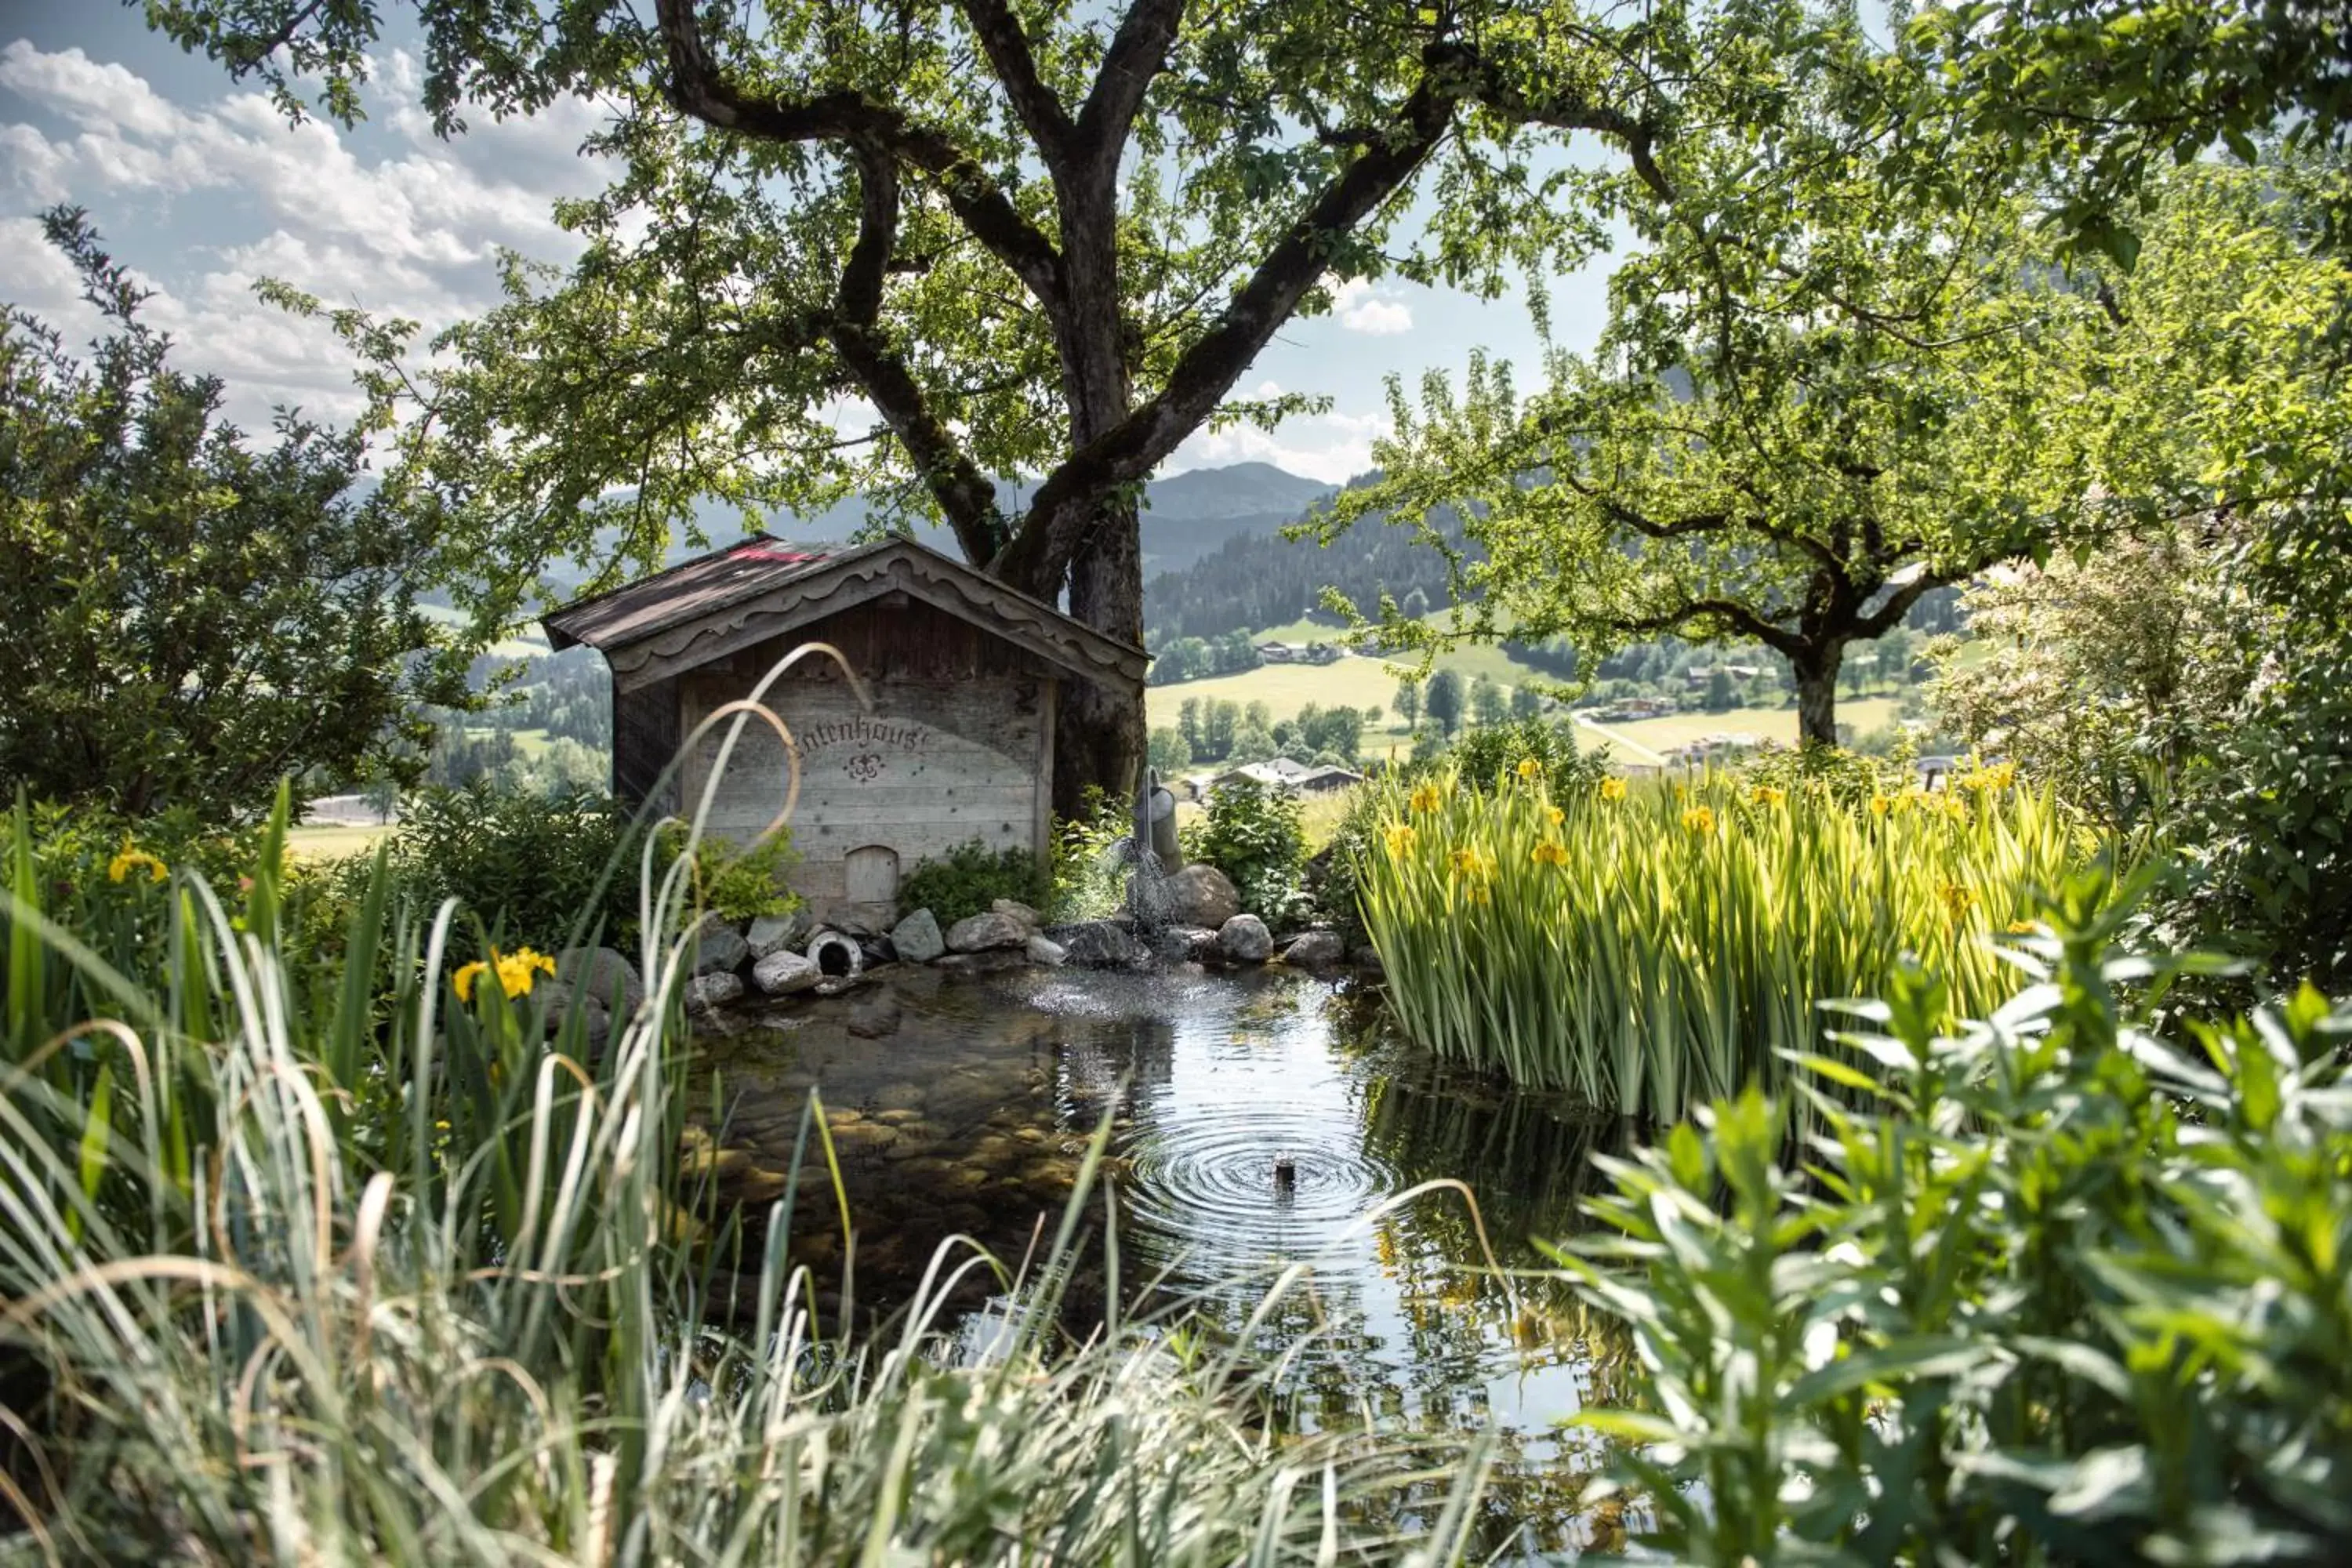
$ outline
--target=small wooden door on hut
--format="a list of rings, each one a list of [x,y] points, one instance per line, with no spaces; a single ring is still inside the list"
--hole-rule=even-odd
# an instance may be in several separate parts
[[[797,759],[800,791],[789,824],[802,859],[789,879],[822,918],[890,919],[901,879],[919,863],[976,838],[988,850],[1048,848],[1055,720],[1065,683],[1079,679],[1139,694],[1148,657],[911,540],[839,549],[798,547],[761,535],[551,614],[543,621],[554,648],[588,644],[605,655],[614,691],[614,792],[625,801],[690,816],[708,801],[710,829],[739,843],[751,840],[784,812]],[[795,651],[813,642],[831,645],[865,689],[866,701],[834,658]]]

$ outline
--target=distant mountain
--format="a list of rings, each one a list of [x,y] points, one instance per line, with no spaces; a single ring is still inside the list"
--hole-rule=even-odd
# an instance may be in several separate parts
[[[1319,618],[1322,590],[1334,587],[1370,615],[1384,591],[1404,605],[1417,592],[1423,603],[1419,614],[1451,603],[1447,558],[1412,529],[1370,517],[1357,522],[1327,546],[1283,538],[1272,529],[1235,533],[1187,564],[1147,576],[1145,590],[1146,642],[1155,649],[1178,637],[1214,637],[1234,630],[1257,631],[1306,617]],[[1475,559],[1480,552],[1465,542],[1457,517],[1442,507],[1430,514],[1433,525],[1457,550]],[[1280,522],[1297,521],[1296,512]]]
[[[1268,535],[1301,516],[1312,504],[1334,493],[1335,487],[1258,461],[1189,471],[1149,484],[1141,527],[1147,572],[1169,571],[1189,566],[1240,535]],[[811,543],[847,542],[866,525],[871,512],[863,499],[850,499],[809,517],[770,519],[766,531],[782,537]],[[714,546],[730,542],[743,535],[740,512],[713,500],[697,507],[697,523]],[[1034,482],[998,482],[1000,505],[1018,510],[1034,491]],[[672,544],[666,560],[672,564],[701,551],[680,536]],[[583,580],[587,574],[564,563],[551,574],[566,584]],[[940,530],[929,542],[952,552],[952,541]]]

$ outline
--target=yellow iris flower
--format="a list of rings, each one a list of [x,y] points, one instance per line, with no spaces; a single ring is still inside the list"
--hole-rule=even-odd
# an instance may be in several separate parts
[[[553,959],[527,946],[503,955],[493,948],[489,961],[477,961],[461,966],[453,976],[454,986],[461,1001],[471,1002],[476,983],[486,974],[494,975],[502,995],[509,997],[530,994],[538,973],[554,974],[556,966]]]
[[[1710,807],[1700,805],[1685,810],[1681,816],[1682,826],[1702,837],[1711,836],[1717,829],[1717,817]]]
[[[1626,798],[1628,791],[1626,781],[1621,777],[1612,776],[1602,780],[1599,787],[1600,799],[1611,802],[1622,801]]]
[[[1559,806],[1548,805],[1544,809],[1549,825],[1556,827],[1561,825],[1564,820],[1564,811]]]
[[[110,882],[121,884],[135,871],[144,871],[151,882],[159,883],[166,879],[168,871],[164,862],[152,855],[135,849],[127,839],[122,848],[109,862],[108,876]]]
[[[1785,803],[1787,794],[1784,790],[1766,784],[1759,784],[1752,789],[1750,797],[1752,804],[1774,808]]]
[[[1433,783],[1419,785],[1412,793],[1410,798],[1410,808],[1415,813],[1433,813],[1443,805],[1443,794]]]
[[[1387,849],[1391,858],[1402,856],[1414,842],[1417,836],[1414,828],[1408,825],[1397,824],[1387,828],[1385,834]]]
[[[1531,782],[1542,773],[1542,765],[1538,760],[1533,757],[1528,757],[1521,760],[1517,765],[1517,773],[1521,780]]]
[[[1566,865],[1568,856],[1565,847],[1556,840],[1545,839],[1538,843],[1530,851],[1531,859],[1537,863],[1558,867]]]

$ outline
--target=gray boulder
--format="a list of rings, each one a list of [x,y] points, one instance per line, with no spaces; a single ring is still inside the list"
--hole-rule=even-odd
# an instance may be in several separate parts
[[[888,935],[901,962],[921,963],[934,962],[947,952],[947,946],[935,915],[929,908],[917,910],[899,921]]]
[[[645,999],[645,986],[634,964],[615,948],[567,948],[557,958],[556,980],[610,1008],[616,1003],[623,1016],[633,1016]]]
[[[1058,943],[1041,934],[1032,934],[1025,942],[1025,952],[1031,963],[1057,968],[1066,962],[1067,951]]]
[[[684,1005],[688,1014],[704,1014],[743,996],[746,988],[742,978],[730,971],[697,974],[688,980],[685,987]]]
[[[969,953],[1023,947],[1028,939],[1029,930],[1016,918],[991,910],[956,922],[946,933],[946,944],[952,952]]]
[[[1179,925],[1164,929],[1155,938],[1153,947],[1154,953],[1164,962],[1172,963],[1201,963],[1217,956],[1217,930],[1201,926]]]
[[[1236,914],[1229,919],[1219,928],[1217,939],[1218,952],[1229,962],[1240,963],[1263,963],[1272,953],[1272,937],[1264,921],[1255,915]]]
[[[1350,962],[1356,968],[1376,975],[1385,972],[1377,947],[1366,942],[1355,948],[1349,955]]]
[[[696,952],[693,973],[698,976],[725,973],[731,973],[740,968],[751,956],[749,944],[732,924],[714,914],[707,917],[695,931]]]
[[[824,975],[818,964],[803,955],[788,950],[779,950],[760,958],[752,967],[752,983],[761,994],[771,996],[794,994],[815,987]]]
[[[1019,901],[1006,899],[997,899],[992,903],[992,912],[1009,916],[1034,931],[1042,928],[1042,919],[1035,910]]]
[[[802,907],[783,915],[760,917],[751,921],[746,934],[746,942],[751,958],[756,961],[788,949],[797,949],[811,928],[812,921],[806,907]]]
[[[1240,912],[1239,894],[1233,882],[1222,871],[1204,864],[1195,864],[1180,870],[1164,884],[1171,902],[1171,920],[1177,924],[1218,929]]]
[[[1128,968],[1143,962],[1145,952],[1128,928],[1111,920],[1078,922],[1053,928],[1045,934],[1064,949],[1066,963],[1093,968]]]
[[[1283,951],[1283,963],[1293,967],[1314,969],[1328,968],[1340,964],[1345,955],[1344,943],[1337,934],[1329,931],[1309,931],[1296,938]]]

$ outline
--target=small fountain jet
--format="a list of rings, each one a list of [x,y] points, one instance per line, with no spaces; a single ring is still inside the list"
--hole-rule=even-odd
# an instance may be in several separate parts
[[[1273,1163],[1274,1188],[1278,1200],[1286,1203],[1296,1194],[1297,1173],[1295,1159],[1286,1151],[1276,1153]]]

